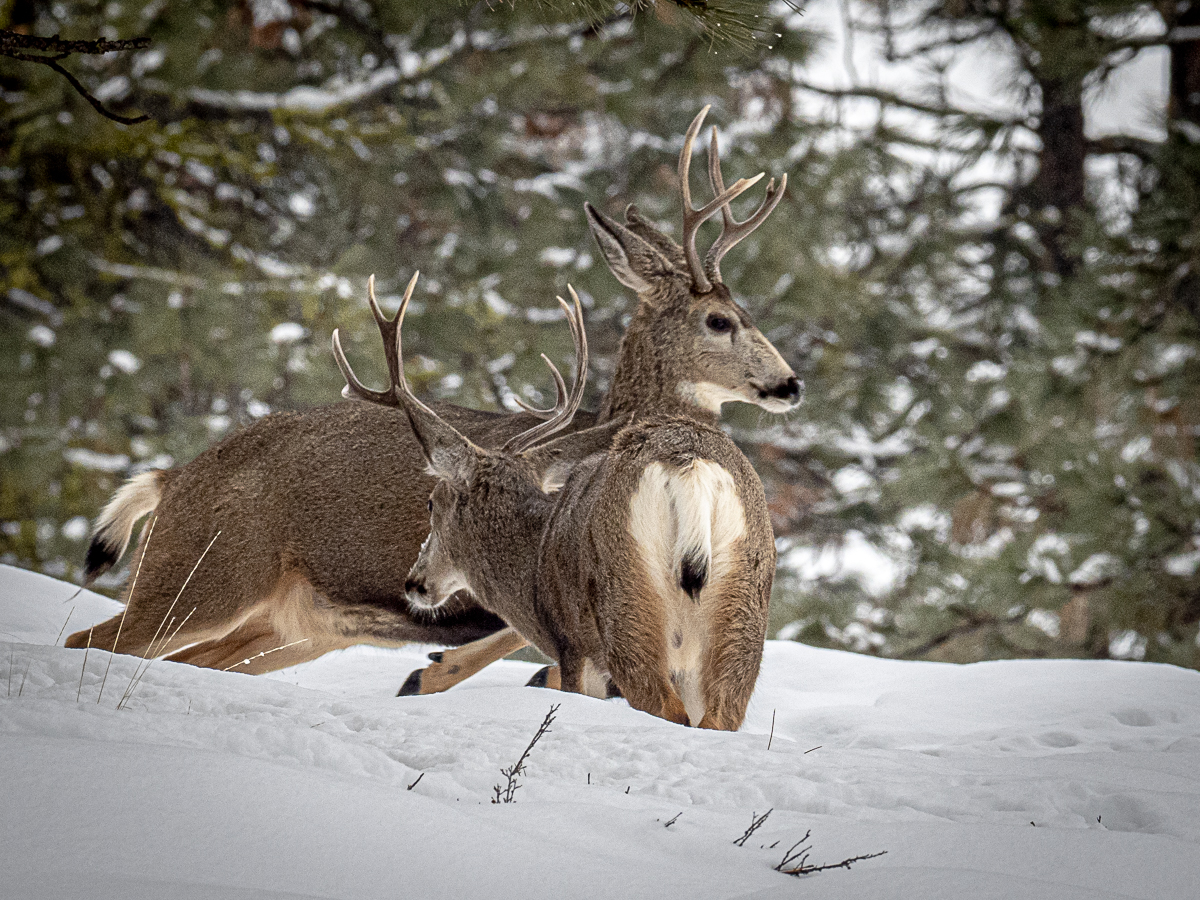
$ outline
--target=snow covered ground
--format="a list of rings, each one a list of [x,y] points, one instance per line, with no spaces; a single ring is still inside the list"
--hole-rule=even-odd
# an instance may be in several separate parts
[[[746,727],[735,735],[683,729],[630,710],[626,705],[520,687],[535,666],[508,661],[441,697],[395,698],[394,692],[428,647],[394,652],[361,647],[261,678],[154,662],[120,711],[138,661],[96,652],[63,649],[54,642],[72,608],[68,632],[110,616],[118,605],[73,586],[0,565],[0,896],[7,898],[254,898],[685,897],[1050,898],[1192,898],[1200,896],[1200,673],[1143,663],[1058,661],[987,663],[967,666],[887,661],[772,641]],[[882,857],[799,879],[772,870],[786,849],[810,830],[811,864],[887,850]],[[563,704],[549,733],[533,749],[514,804],[490,803],[501,769],[514,763],[553,703]],[[774,812],[742,847],[733,845],[757,813]]]

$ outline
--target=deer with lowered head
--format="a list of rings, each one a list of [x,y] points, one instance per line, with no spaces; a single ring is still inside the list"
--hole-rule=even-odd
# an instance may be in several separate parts
[[[359,642],[393,647],[414,641],[456,645],[491,636],[473,652],[497,659],[525,643],[463,592],[439,608],[437,617],[409,606],[401,583],[428,533],[427,499],[435,481],[425,473],[422,452],[393,391],[371,392],[353,377],[335,334],[335,353],[349,383],[343,395],[367,401],[269,415],[211,448],[183,467],[138,474],[118,490],[97,520],[85,566],[88,584],[120,560],[141,517],[156,514],[139,539],[123,614],[68,637],[67,647],[91,646],[142,656],[170,654],[172,660],[254,674],[289,666]],[[648,409],[715,422],[722,401],[741,398],[774,412],[791,409],[800,398],[797,377],[720,282],[718,263],[725,251],[763,221],[782,196],[783,183],[745,223],[733,220],[728,204],[757,181],[741,179],[726,190],[720,180],[714,136],[709,163],[716,197],[701,210],[692,210],[685,186],[685,235],[682,249],[630,209],[622,226],[588,206],[589,222],[614,272],[642,298],[621,346],[615,378],[598,414],[578,413],[571,427],[580,428]],[[546,418],[547,412],[490,413],[434,402],[439,415],[480,447],[496,447]],[[695,250],[695,229],[720,210],[726,227],[702,264]],[[422,691],[445,689],[458,677],[448,665],[419,683]],[[689,128],[679,168],[684,175],[707,107]],[[390,359],[395,325],[371,302]]]
[[[577,371],[570,395],[551,363],[559,393],[554,415],[493,451],[477,447],[413,395],[404,378],[398,329],[396,387],[430,468],[439,480],[430,498],[431,532],[404,584],[413,606],[434,610],[462,588],[558,663],[563,690],[605,696],[609,680],[633,707],[680,724],[732,731],[740,726],[759,671],[776,551],[762,486],[748,460],[722,431],[688,418],[655,415],[621,426],[617,421],[548,441],[571,422],[586,380],[587,350],[578,298],[572,289],[573,309],[563,302],[576,344]],[[403,321],[407,295],[397,317]]]

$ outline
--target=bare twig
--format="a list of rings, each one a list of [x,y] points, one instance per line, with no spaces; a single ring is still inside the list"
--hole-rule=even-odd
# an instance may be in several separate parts
[[[500,770],[508,782],[503,788],[499,785],[494,786],[495,795],[492,800],[493,804],[514,802],[514,796],[520,785],[517,780],[520,775],[524,774],[526,759],[533,748],[542,737],[549,732],[549,726],[554,721],[555,715],[561,704],[554,704],[550,709],[537,731],[515,764],[508,768]]]
[[[46,65],[66,78],[76,92],[81,96],[99,113],[110,120],[127,125],[136,124],[149,120],[149,115],[126,117],[110,111],[75,78],[59,61],[75,53],[97,55],[131,49],[142,49],[150,46],[150,39],[144,37],[126,40],[63,40],[57,36],[46,38],[0,29],[0,56]]]
[[[746,842],[765,822],[773,810],[773,808],[767,811],[760,818],[756,813],[752,813],[752,822],[740,838],[736,839],[733,843],[737,846],[744,846]]]
[[[875,853],[859,855],[844,859],[837,863],[817,865],[812,865],[807,862],[811,848],[806,844],[811,834],[811,829],[785,853],[783,859],[773,869],[787,875],[799,877],[839,868],[850,869],[853,863],[875,858],[885,855],[887,851],[880,851]]]
[[[680,817],[682,815],[682,811],[678,813],[664,824],[664,828],[668,828],[672,826]]]
[[[407,785],[406,790],[410,791],[414,789],[419,783],[423,777],[425,773],[421,772],[413,783]]]
[[[770,731],[767,749],[769,752],[773,739],[773,734],[775,723],[776,714],[776,710],[773,708],[772,714],[772,718]]]
[[[96,703],[99,704],[105,687],[112,659],[112,655],[116,653],[124,621],[133,598],[141,568],[144,561],[157,519],[156,515],[150,521],[145,541],[129,594],[126,599],[125,606],[121,616],[117,631],[104,674]]]

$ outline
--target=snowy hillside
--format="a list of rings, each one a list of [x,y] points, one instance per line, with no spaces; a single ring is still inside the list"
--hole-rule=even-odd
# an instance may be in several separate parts
[[[395,698],[393,693],[424,652],[357,649],[261,678],[155,662],[118,712],[138,661],[113,656],[101,703],[96,700],[111,656],[53,646],[70,610],[69,632],[109,616],[117,605],[71,586],[9,567],[0,567],[0,896],[8,898],[291,898],[638,897],[1089,898],[1193,898],[1200,887],[1200,673],[1138,663],[1054,661],[949,665],[884,661],[772,641],[746,728],[736,735],[701,732],[662,723],[623,705],[521,687],[534,666],[507,662],[441,697]],[[514,764],[553,702],[562,704],[551,730],[533,749],[513,805],[490,803],[501,769]],[[810,865],[887,850],[884,856],[798,879],[773,871],[784,852],[809,831]],[[742,847],[732,843],[768,808],[774,811]]]

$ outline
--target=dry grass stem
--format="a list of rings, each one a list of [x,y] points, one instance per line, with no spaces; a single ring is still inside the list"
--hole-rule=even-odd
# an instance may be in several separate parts
[[[146,654],[143,659],[148,658],[150,661],[146,663],[144,671],[140,663],[133,668],[133,674],[120,699],[116,704],[116,708],[122,708],[137,688],[137,684],[145,674],[145,669],[149,671],[151,661],[154,662],[155,654],[161,652],[174,637],[192,616],[191,612],[184,618],[184,622],[180,622],[178,630],[176,628],[173,635],[169,628],[176,623],[173,617],[168,624],[167,618],[175,609],[175,604],[178,604],[179,600],[192,580],[192,576],[196,574],[196,570],[200,568],[200,563],[204,563],[204,557],[208,556],[209,552],[220,537],[222,532],[217,532],[209,542],[209,546],[206,546],[203,553],[200,553],[200,558],[196,560],[196,565],[192,565],[192,571],[188,572],[187,576],[175,597],[167,608],[167,612],[163,612],[162,622],[158,623],[158,628],[155,629],[154,636],[150,638],[150,645],[146,650]],[[167,625],[166,632],[166,636],[161,644],[158,643],[158,635],[163,634],[163,625]],[[196,611],[196,607],[192,607],[192,612]],[[133,593],[130,589],[130,595],[132,599]],[[145,552],[141,556],[145,559]],[[126,610],[131,607],[125,606]],[[97,697],[96,703],[100,702]],[[155,644],[159,644],[156,649]]]
[[[248,664],[254,660],[307,641],[310,639],[304,638],[279,646],[267,651],[263,651],[253,656],[240,661],[222,670],[223,671],[230,671],[236,667]]]
[[[130,591],[126,599],[125,605],[114,641],[106,667],[96,702],[99,703],[103,693],[112,659],[112,654],[116,653],[123,624],[133,598],[141,568],[144,561],[157,519],[157,516],[151,518],[148,528],[142,554],[137,567]]]
[[[72,606],[56,639],[53,646],[57,646],[58,642],[61,638],[71,617],[76,607]]]
[[[11,690],[12,674],[15,651],[15,643],[10,644],[10,658],[8,670],[8,679],[7,696],[11,698]]]
[[[126,705],[148,670],[153,661],[163,654],[164,649],[175,639],[197,608],[193,608],[173,632],[169,631],[174,622],[174,616],[168,625],[162,641],[156,649],[152,648],[148,655],[148,660],[144,667],[135,668],[135,672],[130,684],[118,705],[118,709]]]
[[[773,708],[771,725],[769,738],[767,748],[768,752],[770,750],[773,739],[773,735],[775,724],[776,714],[776,710]]]
[[[19,699],[22,695],[28,674],[32,661],[32,656],[27,660],[27,664],[22,678],[18,694]]]
[[[91,645],[94,626],[90,626],[88,632],[88,637],[85,649],[85,654],[81,668],[81,673],[77,690],[77,704],[81,695],[82,684],[86,668],[86,664]]]

